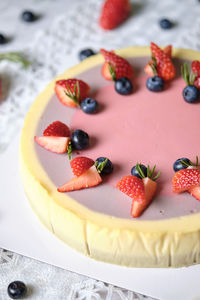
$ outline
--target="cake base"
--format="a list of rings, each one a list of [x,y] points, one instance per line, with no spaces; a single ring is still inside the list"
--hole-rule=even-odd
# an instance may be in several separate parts
[[[18,170],[18,160],[19,136],[13,142],[8,151],[0,155],[0,163],[1,167],[0,178],[0,188],[2,192],[1,200],[0,237],[0,247],[46,263],[54,265],[70,271],[78,273],[133,291],[159,299],[166,300],[175,300],[180,299],[185,300],[198,298],[200,294],[199,278],[200,274],[200,266],[198,265],[185,268],[175,269],[165,268],[155,269],[149,268],[147,269],[129,268],[98,262],[83,255],[73,250],[58,239],[42,226],[33,212],[24,193]],[[12,182],[12,188],[9,186]]]

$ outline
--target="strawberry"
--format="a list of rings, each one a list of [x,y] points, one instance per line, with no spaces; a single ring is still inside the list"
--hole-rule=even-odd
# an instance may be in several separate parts
[[[144,72],[150,77],[154,76],[154,73],[152,69],[151,65],[153,62],[151,59],[146,65],[144,69]],[[163,49],[163,51],[170,59],[172,56],[172,45],[167,45],[169,46],[165,46]]]
[[[52,152],[59,153],[65,153],[67,150],[68,145],[70,140],[69,137],[50,136],[49,136],[35,136],[35,140],[37,143],[38,144],[44,148]]]
[[[114,53],[113,51],[107,51],[103,49],[100,49],[100,51],[104,57],[105,58],[105,62],[102,68],[102,74],[105,79],[110,80],[114,80],[118,79],[122,77],[126,77],[130,79],[133,77],[133,68],[128,61]]]
[[[161,49],[154,43],[152,41],[151,46],[151,48],[152,54],[156,61],[156,67],[157,75],[162,78],[166,81],[173,79],[175,76],[175,69],[173,64],[171,60],[165,52]]]
[[[74,79],[70,79],[64,80],[66,79],[56,81],[55,86],[55,92],[59,100],[65,105],[71,107],[78,107],[81,101],[88,97],[89,95],[90,88],[87,83],[84,82],[84,81],[73,78]]]
[[[189,193],[195,198],[199,201],[200,201],[200,186],[199,185],[194,187],[193,187],[188,190]]]
[[[83,173],[79,176],[72,179],[66,183],[62,186],[57,189],[59,193],[60,192],[68,192],[72,191],[77,190],[88,188],[96,186],[102,182],[101,176],[99,174],[95,166],[93,164],[93,166],[89,168],[86,172]]]
[[[172,180],[173,190],[174,193],[181,193],[187,191],[192,188],[196,186],[200,185],[200,170],[196,169],[183,169],[177,172],[176,172]]]
[[[147,177],[142,179],[144,186],[144,192],[145,196],[143,200],[143,201],[138,200],[138,199],[132,202],[132,204],[131,213],[132,217],[137,217],[141,215],[142,213],[147,207],[150,204],[153,197],[156,191],[157,187],[157,183],[153,180]]]
[[[70,131],[67,125],[59,121],[56,121],[52,123],[44,130],[43,135],[46,136],[52,136],[65,137],[69,137],[70,135]]]
[[[193,86],[196,86],[199,90],[200,88],[200,77],[196,77],[193,84],[195,85]]]
[[[106,30],[110,30],[115,28],[121,24],[125,19],[127,19],[130,14],[131,10],[131,4],[129,0],[106,0],[103,5],[100,16],[99,23],[102,28]]]
[[[71,160],[70,163],[72,170],[72,171],[75,176],[79,176],[89,169],[90,167],[94,165],[94,161],[92,159],[85,157],[80,157],[82,156],[78,157],[77,157]]]
[[[116,187],[130,197],[133,198],[131,213],[132,218],[133,217],[139,217],[142,213],[145,210],[152,200],[157,188],[157,183],[154,181],[159,177],[160,173],[160,172],[152,179],[151,179],[155,170],[155,165],[151,171],[148,165],[147,170],[147,177],[146,177],[141,169],[139,164],[137,163],[136,167],[140,178],[130,175],[124,177],[117,183]]]

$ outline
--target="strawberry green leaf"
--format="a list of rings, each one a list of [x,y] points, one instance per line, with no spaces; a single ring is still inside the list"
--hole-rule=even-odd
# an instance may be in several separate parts
[[[14,52],[8,52],[6,53],[1,53],[0,56],[0,61],[4,60],[8,60],[14,62],[21,63],[25,68],[29,66],[31,64],[30,61],[26,60],[20,53]]]

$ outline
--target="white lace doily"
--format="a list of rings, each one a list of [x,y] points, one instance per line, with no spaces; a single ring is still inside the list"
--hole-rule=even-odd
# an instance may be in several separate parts
[[[5,61],[0,62],[0,75],[3,79],[3,96],[0,102],[0,151],[4,151],[12,139],[22,126],[24,117],[34,99],[50,80],[78,61],[77,54],[79,50],[88,47],[92,48],[98,51],[100,47],[111,49],[119,48],[131,45],[148,45],[152,40],[161,45],[173,44],[173,46],[200,50],[200,3],[196,0],[165,0],[161,1],[153,0],[133,0],[133,16],[115,31],[105,32],[98,27],[97,21],[102,0],[85,0],[76,2],[68,11],[67,5],[63,7],[63,14],[56,17],[54,21],[48,23],[48,29],[38,31],[30,45],[21,47],[21,51],[28,57],[32,64],[27,70],[23,69],[20,65]],[[63,299],[87,300],[91,299],[121,300],[150,299],[135,293],[124,290],[86,277],[62,270],[4,250],[0,250],[0,299],[8,299],[6,291],[7,285],[13,280],[21,280],[27,283],[29,287],[29,299],[46,299],[50,300]],[[38,11],[41,6],[46,9],[47,15],[51,5],[59,5],[59,1],[43,0],[31,0],[31,7],[35,7]],[[176,24],[172,30],[164,31],[158,25],[158,20],[163,17],[169,18]],[[7,12],[14,1],[10,0],[0,2],[0,13]],[[25,5],[25,0],[17,2]]]

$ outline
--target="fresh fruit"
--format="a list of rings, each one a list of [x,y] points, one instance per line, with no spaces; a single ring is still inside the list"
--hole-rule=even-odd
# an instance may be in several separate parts
[[[72,134],[71,137],[71,141],[73,149],[80,150],[82,150],[88,147],[89,145],[89,135],[85,132],[83,130],[77,129],[79,130],[75,130]]]
[[[199,89],[200,89],[200,61],[195,60],[195,61],[192,62],[191,67],[193,74],[196,76],[194,81],[194,85]]]
[[[128,61],[114,53],[113,51],[109,51],[102,49],[100,49],[100,51],[104,57],[105,58],[105,62],[102,68],[102,74],[105,79],[110,80],[114,80],[114,81],[122,77],[127,77],[125,78],[131,79],[133,76],[133,68]]]
[[[92,159],[85,157],[80,156],[75,158],[70,161],[70,165],[72,169],[72,171],[75,176],[79,176],[81,175],[89,169],[90,167],[94,165],[94,161]]]
[[[159,23],[161,28],[164,29],[171,29],[173,26],[173,24],[170,20],[166,19],[161,19]]]
[[[154,76],[154,73],[152,67],[153,60],[150,60],[146,65],[144,69],[144,72],[150,77]],[[168,45],[163,48],[163,51],[170,59],[172,55],[172,45]]]
[[[152,171],[148,165],[147,170],[147,175],[144,174],[141,169],[139,164],[137,163],[136,167],[139,175],[141,176],[139,177],[138,177],[130,175],[124,177],[118,182],[116,187],[130,197],[134,199],[133,200],[131,212],[132,217],[139,217],[142,213],[145,210],[152,200],[157,188],[157,183],[154,181],[160,176],[160,172],[158,172],[156,176],[153,177],[156,166],[155,165],[152,169]]]
[[[174,193],[181,193],[187,191],[191,188],[196,186],[200,184],[200,170],[196,169],[183,169],[175,173],[172,180],[173,190]]]
[[[65,124],[59,121],[56,121],[54,122],[49,125],[48,126],[44,131],[43,134],[45,136],[52,136],[65,137],[69,137],[70,135],[70,131],[69,127]]]
[[[8,286],[7,291],[10,298],[15,299],[21,299],[25,297],[27,293],[27,288],[25,284],[21,281],[15,281],[11,282]]]
[[[143,177],[142,177],[138,171],[138,167],[136,164],[133,168],[132,166],[131,172],[131,175],[135,176],[139,178],[141,178],[146,177],[147,175],[147,167],[145,165],[141,164],[139,164],[139,166],[144,175]]]
[[[67,150],[68,145],[70,140],[69,137],[51,136],[35,136],[35,138],[34,138],[37,143],[37,144],[50,151],[56,153],[65,153]]]
[[[22,11],[21,17],[23,21],[28,22],[33,22],[37,19],[35,14],[33,12],[29,11],[24,11],[23,13]]]
[[[6,37],[2,34],[0,32],[0,44],[5,44],[7,41]]]
[[[195,103],[199,101],[199,98],[200,94],[199,90],[194,84],[195,79],[196,75],[191,72],[188,63],[184,63],[183,67],[182,65],[181,68],[181,74],[186,83],[186,86],[183,90],[182,94],[185,101],[189,103]]]
[[[200,77],[196,77],[194,81],[194,86],[196,86],[199,90],[200,88]]]
[[[106,0],[103,5],[100,16],[99,23],[102,28],[106,30],[111,30],[115,28],[121,24],[126,19],[127,19],[130,14],[131,10],[131,4],[129,0]]]
[[[81,103],[81,107],[82,111],[88,114],[92,114],[97,112],[98,108],[98,103],[95,99],[91,98],[88,98],[84,99]]]
[[[101,183],[102,181],[101,177],[98,172],[95,166],[94,165],[91,167],[85,172],[81,175],[77,177],[74,178],[66,183],[62,186],[57,189],[59,193],[60,192],[69,192],[71,191],[83,189],[93,187]]]
[[[56,81],[55,87],[55,91],[58,98],[64,105],[71,107],[77,107],[79,106],[81,101],[89,96],[90,87],[84,81],[73,78],[74,79],[70,79],[64,80],[66,79]]]
[[[162,91],[164,88],[164,81],[161,77],[157,76],[152,76],[154,77],[149,77],[146,81],[146,86],[150,91],[157,92]]]
[[[144,198],[142,201],[138,200],[134,200],[132,203],[131,214],[131,216],[135,218],[140,216],[147,207],[151,202],[156,192],[157,187],[157,183],[151,179],[147,177],[142,179],[144,186]]]
[[[188,158],[180,158],[176,160],[173,165],[173,170],[176,172],[183,169],[186,169],[193,164],[191,162]]]
[[[84,49],[79,52],[79,57],[80,61],[82,61],[87,58],[91,56],[97,54],[91,49]]]
[[[156,43],[151,42],[151,46],[152,57],[155,58],[156,64],[156,69],[157,75],[166,81],[173,79],[175,76],[175,68],[171,60],[167,54],[160,48],[155,44]]]
[[[103,162],[104,163],[106,161],[105,165],[103,164],[103,169],[101,170],[100,171],[101,174],[107,175],[112,173],[113,172],[113,168],[114,168],[112,163],[108,158],[104,157],[101,157],[97,158],[95,162],[95,167],[96,165],[97,169],[99,169]]]
[[[133,85],[131,81],[127,78],[126,77],[122,77],[118,79],[115,82],[115,88],[116,92],[122,95],[128,95],[132,93],[133,89]]]
[[[141,178],[135,177],[137,176],[127,175],[129,176],[124,176],[117,184],[116,186],[120,191],[124,193],[128,196],[135,200],[143,202],[145,199],[144,184]]]

